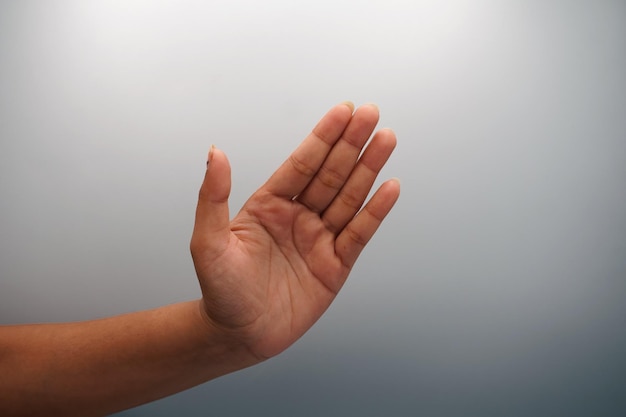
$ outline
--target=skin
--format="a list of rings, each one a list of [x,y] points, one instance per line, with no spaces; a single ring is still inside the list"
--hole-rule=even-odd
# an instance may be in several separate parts
[[[96,416],[104,415],[155,400],[273,357],[288,348],[313,325],[330,305],[343,285],[360,253],[394,205],[400,192],[398,179],[388,180],[365,202],[374,182],[396,145],[395,134],[387,128],[373,133],[379,118],[378,107],[366,104],[355,111],[352,103],[343,103],[331,108],[301,144],[258,191],[250,197],[235,218],[229,219],[228,199],[231,186],[230,166],[225,154],[215,147],[210,151],[204,180],[200,190],[195,222],[190,247],[202,293],[202,299],[88,322],[7,326],[0,327],[0,415]]]

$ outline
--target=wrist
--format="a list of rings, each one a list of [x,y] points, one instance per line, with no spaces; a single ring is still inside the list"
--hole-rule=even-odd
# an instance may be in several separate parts
[[[201,340],[202,348],[207,358],[211,360],[220,356],[223,360],[222,364],[226,365],[230,368],[225,373],[231,372],[251,366],[261,362],[266,359],[254,354],[245,341],[234,332],[223,328],[214,322],[208,315],[205,309],[204,303],[202,299],[196,302],[197,330]]]

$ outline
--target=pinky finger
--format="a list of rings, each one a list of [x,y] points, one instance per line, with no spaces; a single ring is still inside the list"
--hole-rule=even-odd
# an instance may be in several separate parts
[[[362,250],[372,237],[386,216],[391,210],[399,196],[400,190],[400,184],[398,179],[392,179],[384,182],[365,206],[346,226],[339,234],[335,242],[335,252],[341,260],[343,265],[350,270],[356,261]]]

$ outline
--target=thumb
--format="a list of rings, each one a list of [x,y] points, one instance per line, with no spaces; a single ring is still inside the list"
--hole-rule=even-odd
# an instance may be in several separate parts
[[[191,245],[192,253],[198,250],[202,252],[208,250],[220,252],[226,248],[230,234],[230,224],[228,203],[231,187],[231,171],[229,162],[225,154],[220,150],[212,146],[209,152],[206,171],[203,183],[200,189],[194,228]]]

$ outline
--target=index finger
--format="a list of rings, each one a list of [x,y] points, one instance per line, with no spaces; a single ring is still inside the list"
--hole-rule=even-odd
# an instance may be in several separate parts
[[[351,102],[344,102],[333,107],[322,118],[311,132],[288,158],[267,181],[263,188],[274,195],[291,198],[296,196],[303,191],[319,170],[333,146],[341,136],[351,119],[354,106]]]

